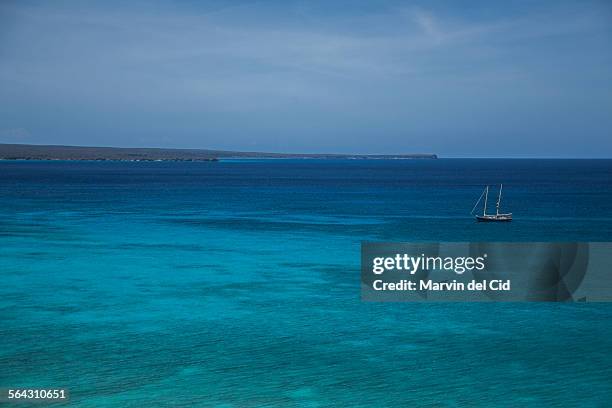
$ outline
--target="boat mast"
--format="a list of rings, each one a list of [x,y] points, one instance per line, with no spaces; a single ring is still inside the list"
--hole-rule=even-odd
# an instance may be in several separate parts
[[[499,209],[501,200],[502,190],[503,184],[500,184],[500,188],[497,202],[496,207],[496,214],[499,215]]]
[[[483,212],[483,216],[486,216],[486,211],[487,205],[488,193],[489,187],[487,184],[485,192],[485,199]]]

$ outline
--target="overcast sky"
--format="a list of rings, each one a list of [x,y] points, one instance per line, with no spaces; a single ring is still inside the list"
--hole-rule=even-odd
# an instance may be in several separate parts
[[[181,2],[59,1],[0,1],[0,142],[17,143],[204,148],[292,152],[408,153],[431,152],[446,156],[573,157],[612,157],[612,1],[441,2],[349,1],[342,2],[242,1]]]

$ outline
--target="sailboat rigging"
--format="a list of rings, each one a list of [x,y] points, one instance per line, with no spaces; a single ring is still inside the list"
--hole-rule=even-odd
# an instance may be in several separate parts
[[[484,202],[483,211],[482,215],[476,215],[476,220],[479,222],[507,222],[512,221],[512,213],[499,213],[501,202],[503,184],[500,184],[500,187],[498,197],[496,204],[496,214],[487,214],[487,204],[488,200],[489,186],[487,185],[476,203],[473,208],[470,214],[473,214],[483,197],[484,195]]]

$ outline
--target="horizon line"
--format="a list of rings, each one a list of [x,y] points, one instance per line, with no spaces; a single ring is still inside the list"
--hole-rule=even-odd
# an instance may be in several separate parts
[[[532,159],[551,160],[611,160],[612,156],[563,156],[518,155],[504,156],[472,155],[430,153],[416,152],[385,153],[375,152],[362,153],[350,152],[298,152],[274,151],[235,150],[220,148],[182,147],[120,146],[55,144],[49,143],[8,143],[0,141],[0,146],[24,146],[47,147],[86,148],[117,149],[139,149],[172,150],[203,151],[208,152],[248,154],[300,155],[345,156],[408,156],[412,155],[435,156],[436,159],[501,159],[524,160]]]

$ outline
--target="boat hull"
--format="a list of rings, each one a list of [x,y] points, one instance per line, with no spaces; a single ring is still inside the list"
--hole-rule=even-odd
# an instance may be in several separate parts
[[[510,215],[487,215],[483,216],[476,216],[476,220],[479,222],[511,222],[512,220],[512,216]]]

